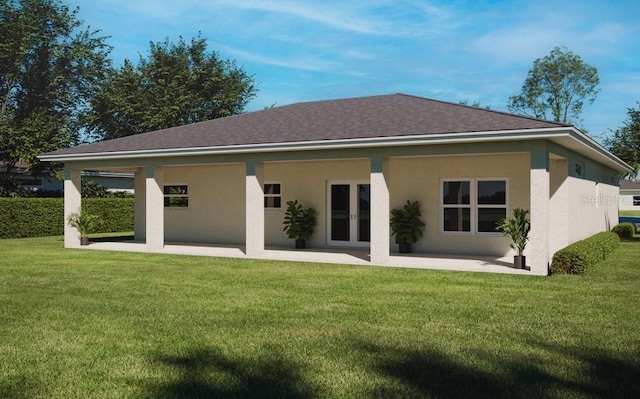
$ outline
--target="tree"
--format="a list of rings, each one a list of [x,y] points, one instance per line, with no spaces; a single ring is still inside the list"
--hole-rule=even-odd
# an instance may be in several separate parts
[[[207,45],[205,40],[199,37],[191,40],[189,45],[181,37],[177,44],[170,43],[168,39],[163,42],[155,43],[151,42],[148,58],[141,57],[137,66],[127,59],[121,68],[110,70],[107,83],[92,103],[93,112],[88,131],[92,139],[103,140],[132,135],[241,113],[248,102],[255,97],[256,89],[252,77],[248,75],[232,61],[219,59],[217,52],[207,53]]]
[[[638,109],[628,108],[627,112],[628,118],[623,122],[623,126],[613,132],[613,137],[605,138],[604,144],[611,152],[634,168],[634,171],[627,176],[636,176],[640,170],[640,102],[638,102]]]
[[[548,112],[554,121],[573,124],[581,123],[580,117],[584,103],[592,104],[597,95],[599,80],[597,69],[583,62],[581,58],[565,48],[556,47],[547,56],[535,60],[522,87],[521,94],[509,98],[508,109],[513,112],[517,112],[540,119],[548,119]]]
[[[20,161],[32,166],[31,173],[37,174],[42,168],[37,158],[38,154],[78,143],[81,130],[81,120],[93,95],[100,84],[109,65],[108,55],[111,49],[104,42],[105,38],[96,36],[99,32],[83,28],[83,22],[77,19],[78,8],[71,10],[58,0],[0,0],[0,166],[0,187],[11,187],[9,171]]]

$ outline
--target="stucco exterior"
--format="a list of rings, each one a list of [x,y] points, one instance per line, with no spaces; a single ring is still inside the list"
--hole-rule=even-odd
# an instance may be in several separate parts
[[[530,210],[531,230],[525,254],[531,275],[546,275],[554,252],[571,243],[610,228],[617,223],[618,174],[630,168],[574,127],[455,105],[393,96],[389,98],[347,101],[352,105],[381,103],[382,107],[367,111],[371,119],[399,104],[413,111],[413,118],[400,134],[395,132],[391,118],[380,118],[392,132],[380,131],[382,125],[371,124],[368,119],[348,114],[336,119],[330,115],[344,111],[340,103],[302,105],[288,109],[220,121],[219,126],[229,143],[203,147],[174,147],[173,130],[44,155],[43,160],[65,161],[65,214],[76,211],[80,204],[80,182],[82,170],[130,172],[135,175],[135,238],[147,251],[161,251],[168,244],[200,244],[236,248],[250,258],[265,258],[268,248],[293,248],[282,228],[287,201],[295,200],[317,210],[317,228],[308,243],[309,248],[342,252],[356,247],[369,252],[362,260],[365,264],[394,266],[410,264],[422,256],[437,254],[477,257],[501,257],[514,255],[509,239],[492,230],[498,214],[511,215],[514,207]],[[425,227],[424,236],[414,246],[414,257],[396,257],[397,246],[390,234],[389,211],[402,206],[407,200],[420,202]],[[463,182],[470,188],[466,194],[471,202],[444,205],[444,189]],[[328,110],[326,124],[338,121],[329,132],[319,124],[309,125],[297,112],[308,108],[312,116]],[[265,184],[280,184],[280,208],[265,208]],[[363,212],[336,210],[334,189],[343,193],[351,204],[366,204]],[[440,133],[419,134],[415,131],[433,122],[420,110],[424,105],[442,120],[431,127]],[[340,222],[352,227],[348,239],[333,237],[338,213],[348,213]],[[475,122],[493,128],[503,123],[527,126],[521,130],[473,130]],[[277,142],[272,136],[262,140],[255,131],[267,125],[274,129],[267,132],[300,141]],[[216,121],[195,127],[189,140],[212,140],[205,130]],[[481,182],[498,183],[485,197],[498,202],[480,203]],[[65,228],[65,247],[79,247],[73,227]],[[182,205],[172,206],[167,188],[180,187]],[[468,225],[448,226],[455,217]],[[276,119],[271,127],[269,115],[282,116],[293,118]],[[366,235],[354,238],[355,229],[366,230]],[[136,150],[127,150],[126,143],[138,145]],[[341,129],[360,137],[351,139]],[[243,134],[236,139],[236,127]],[[182,126],[177,132],[192,129]],[[263,125],[252,122],[256,117]]]

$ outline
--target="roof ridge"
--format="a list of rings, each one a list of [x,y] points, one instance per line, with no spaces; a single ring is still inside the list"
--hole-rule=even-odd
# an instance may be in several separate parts
[[[442,100],[418,96],[419,95],[415,95],[403,93],[395,93],[398,95],[434,102],[466,108],[471,109],[494,113],[500,114],[513,117],[517,117],[534,121],[550,123],[558,125],[560,127],[574,127],[573,125],[561,122],[554,121],[538,118],[533,117],[526,115],[497,110],[489,109],[482,107],[477,107],[470,105],[458,103]]]

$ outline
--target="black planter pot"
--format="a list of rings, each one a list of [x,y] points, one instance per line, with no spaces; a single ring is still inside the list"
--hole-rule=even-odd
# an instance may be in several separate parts
[[[526,269],[526,256],[515,255],[514,258],[514,268],[519,269]]]
[[[89,245],[89,237],[87,236],[81,236],[80,239],[80,245],[83,246]]]
[[[306,241],[303,239],[296,239],[295,242],[295,249],[305,249],[306,247]]]
[[[409,243],[399,243],[399,253],[410,253],[411,251],[411,244]]]

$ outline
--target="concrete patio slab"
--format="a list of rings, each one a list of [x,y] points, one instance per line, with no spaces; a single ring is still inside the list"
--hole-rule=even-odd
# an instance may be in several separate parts
[[[530,271],[512,268],[512,257],[460,256],[432,254],[391,254],[387,263],[370,263],[369,249],[315,249],[295,250],[288,248],[266,248],[260,256],[247,256],[243,246],[216,246],[205,244],[193,244],[169,243],[159,250],[150,251],[144,242],[132,241],[119,241],[117,242],[94,242],[83,248],[93,250],[125,251],[185,255],[221,257],[244,259],[256,259],[306,262],[340,264],[366,266],[374,266],[425,269],[499,273],[512,274],[533,275]]]

